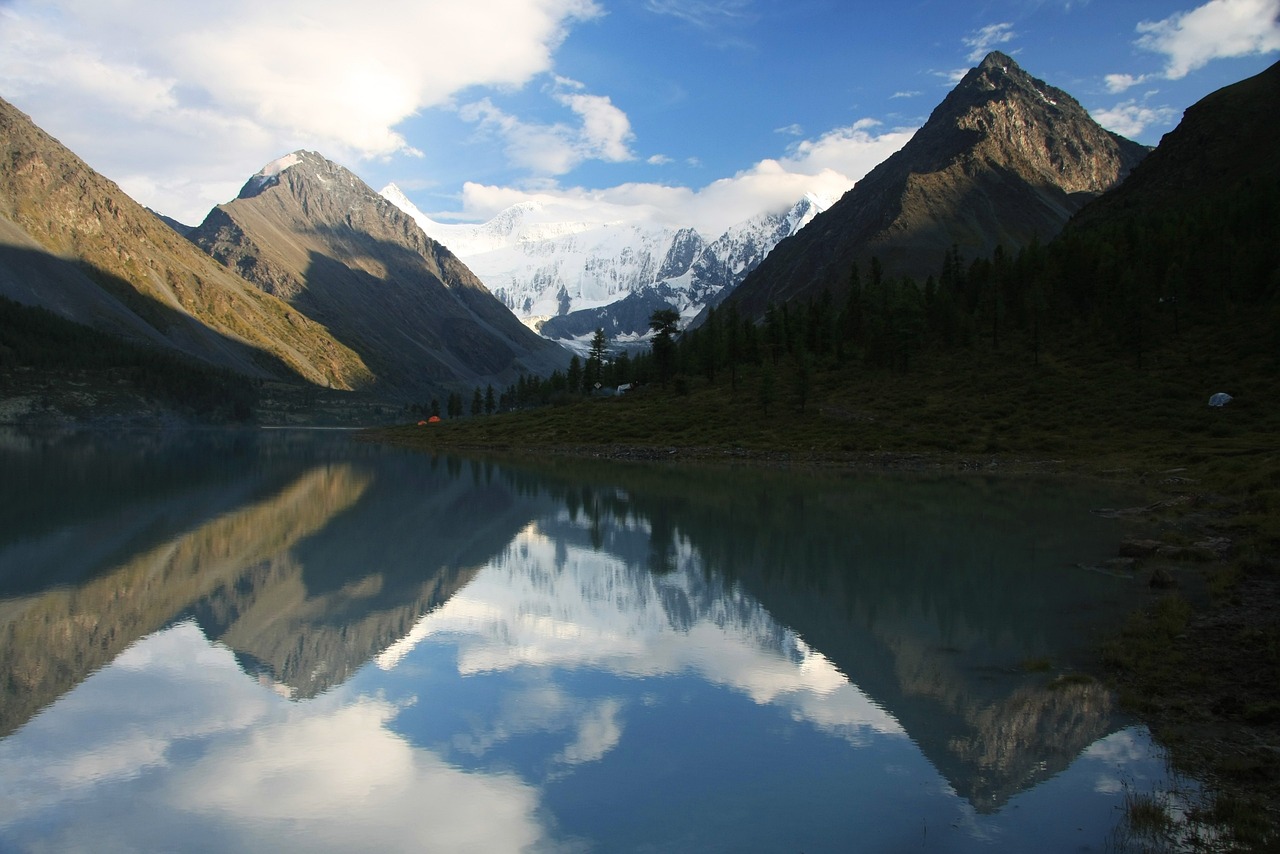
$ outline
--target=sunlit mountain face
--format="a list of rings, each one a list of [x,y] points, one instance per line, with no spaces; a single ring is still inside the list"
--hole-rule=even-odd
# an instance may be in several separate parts
[[[1088,512],[1116,497],[1021,480],[848,476],[559,464],[542,469],[415,455],[328,437],[313,441],[279,435],[184,451],[4,446],[34,500],[73,477],[47,451],[100,475],[114,503],[88,485],[75,508],[51,505],[39,526],[0,525],[0,620],[6,735],[0,742],[0,848],[171,850],[198,838],[212,850],[639,850],[844,850],[854,838],[878,850],[928,841],[925,850],[992,851],[1048,840],[1104,839],[1126,787],[1151,785],[1162,769],[1144,734],[1116,717],[1107,691],[1072,670],[1086,658],[1092,630],[1132,603],[1141,586],[1088,569],[1115,548],[1117,523]],[[66,540],[104,544],[72,568]],[[149,520],[120,531],[119,518]]]

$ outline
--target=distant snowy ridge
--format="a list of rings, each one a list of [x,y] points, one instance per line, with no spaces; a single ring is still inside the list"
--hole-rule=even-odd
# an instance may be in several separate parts
[[[830,204],[809,194],[786,210],[755,217],[734,226],[711,242],[693,229],[620,221],[602,223],[556,219],[556,213],[533,201],[508,207],[484,224],[448,224],[431,220],[392,183],[380,193],[416,221],[426,234],[451,249],[523,323],[547,337],[571,344],[585,340],[597,328],[605,328],[609,337],[623,339],[644,337],[652,309],[666,305],[676,308],[687,321],[696,316],[727,289],[737,285],[779,241],[799,230]]]

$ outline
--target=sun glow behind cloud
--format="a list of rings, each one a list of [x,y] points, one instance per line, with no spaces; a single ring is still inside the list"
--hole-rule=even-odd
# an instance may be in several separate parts
[[[443,0],[392,0],[354,8],[337,0],[286,0],[268,5],[246,0],[199,6],[175,4],[154,15],[125,0],[18,0],[0,11],[4,34],[0,60],[0,84],[6,96],[18,98],[73,150],[92,150],[95,165],[144,201],[189,217],[228,197],[251,170],[293,148],[315,147],[339,161],[421,154],[397,126],[422,110],[450,106],[457,94],[472,87],[520,87],[553,69],[553,56],[571,26],[603,13],[594,0],[474,0],[466,5]],[[627,136],[606,103],[578,93],[567,104],[581,118],[585,155],[616,157]]]

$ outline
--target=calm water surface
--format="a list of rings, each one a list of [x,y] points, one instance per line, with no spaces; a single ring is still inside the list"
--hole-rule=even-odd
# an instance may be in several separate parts
[[[1086,663],[1097,630],[1137,603],[1143,584],[1084,568],[1114,554],[1120,524],[1089,512],[1124,499],[1064,483],[967,477],[799,474],[562,462],[532,469],[409,453],[329,435],[269,432],[120,440],[0,438],[0,851],[787,851],[952,852],[1109,850],[1123,795],[1165,786],[1163,757],[1096,683],[1061,676]]]

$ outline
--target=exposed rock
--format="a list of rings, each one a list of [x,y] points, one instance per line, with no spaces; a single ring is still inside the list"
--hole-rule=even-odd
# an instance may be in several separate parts
[[[886,274],[924,278],[939,271],[947,251],[955,246],[965,258],[988,257],[998,245],[1011,252],[1037,239],[1048,242],[1084,203],[1118,184],[1147,153],[1147,148],[1102,129],[1070,95],[1026,74],[1010,57],[994,51],[966,75],[913,138],[798,234],[780,243],[733,295],[743,313],[760,317],[769,303],[818,296],[825,288],[837,295],[846,288],[852,264],[879,258]]]

